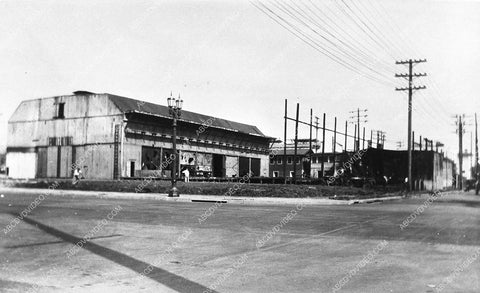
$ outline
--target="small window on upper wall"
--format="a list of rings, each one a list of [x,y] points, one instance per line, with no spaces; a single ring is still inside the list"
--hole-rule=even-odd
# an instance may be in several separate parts
[[[61,119],[65,118],[64,113],[64,109],[65,103],[60,103],[58,104],[58,108],[57,117],[55,118]]]

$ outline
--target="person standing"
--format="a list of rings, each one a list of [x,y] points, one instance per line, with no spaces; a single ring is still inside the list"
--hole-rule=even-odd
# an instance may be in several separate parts
[[[188,168],[186,168],[181,172],[184,174],[184,178],[185,182],[189,182],[189,177],[190,173]]]

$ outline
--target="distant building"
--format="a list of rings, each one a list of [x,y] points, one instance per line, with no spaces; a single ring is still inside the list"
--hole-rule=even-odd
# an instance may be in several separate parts
[[[95,179],[115,179],[125,177],[144,177],[148,176],[171,177],[172,133],[172,122],[168,107],[109,94],[99,94],[83,91],[78,91],[71,95],[60,96],[22,101],[8,122],[8,131],[6,164],[9,169],[9,176],[15,178],[71,178],[73,168],[79,167],[86,178]],[[185,168],[189,168],[191,176],[236,177],[249,173],[255,176],[269,176],[269,145],[273,140],[254,126],[182,110],[182,115],[178,123],[177,139],[178,159],[178,173]]]
[[[433,151],[412,151],[412,170],[413,186],[415,190],[437,190],[454,187],[456,178],[456,166],[453,160],[446,157],[441,153]],[[370,148],[362,158],[362,161],[365,166],[364,171],[364,175],[370,177],[377,178],[385,176],[393,183],[402,183],[408,176],[408,155],[407,151],[399,151],[376,149]]]
[[[324,176],[333,174],[333,162],[335,158],[337,168],[341,161],[342,153],[337,152],[334,157],[333,153],[326,152],[322,155],[321,151],[319,151],[318,141],[314,139],[298,139],[297,144],[297,160],[296,166],[297,174],[297,178],[322,178],[322,160]],[[295,147],[294,140],[287,142],[286,149],[286,156],[284,153],[284,146],[283,142],[277,142],[272,146],[270,158],[270,177],[284,177],[284,162],[286,162],[286,177],[294,177],[294,168],[293,159],[295,155]]]
[[[298,178],[306,178],[308,173],[312,179],[322,178],[322,161],[324,178],[332,176],[341,169],[339,177],[344,180],[353,177],[374,179],[377,184],[383,184],[386,177],[389,184],[403,184],[407,175],[407,161],[408,155],[406,151],[397,151],[374,148],[369,148],[359,153],[352,152],[324,153],[319,152],[315,153],[308,148],[309,144],[301,143],[305,140],[299,140],[297,147],[296,173]],[[436,190],[454,187],[456,178],[456,167],[454,162],[440,153],[432,151],[414,151],[412,169],[413,185],[415,190]],[[294,177],[294,159],[295,153],[292,143],[288,143],[285,156],[282,144],[277,143],[272,149],[270,160],[270,177],[284,177],[284,163],[286,163],[286,177]],[[353,157],[357,154],[357,158]]]
[[[270,177],[285,177],[284,170],[284,165],[286,162],[286,177],[294,177],[294,171],[296,170],[297,173],[296,178],[304,177],[305,175],[310,173],[309,158],[310,154],[313,153],[310,149],[301,148],[303,149],[297,149],[297,156],[295,157],[294,149],[286,149],[286,157],[282,149],[275,149],[270,157],[269,167],[270,171]],[[296,160],[296,164],[294,164],[294,157]]]

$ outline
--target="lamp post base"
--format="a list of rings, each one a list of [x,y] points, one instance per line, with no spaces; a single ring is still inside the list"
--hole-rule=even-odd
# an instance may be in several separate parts
[[[176,187],[172,187],[169,192],[168,195],[168,197],[179,197],[179,195],[178,188]]]

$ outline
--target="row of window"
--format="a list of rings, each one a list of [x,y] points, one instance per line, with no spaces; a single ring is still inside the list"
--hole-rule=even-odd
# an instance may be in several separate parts
[[[72,145],[73,137],[69,136],[70,137],[49,137],[48,140],[48,145],[51,146],[63,146]]]
[[[274,158],[270,158],[270,163],[271,165],[275,164],[275,161],[278,164],[283,164],[283,162],[282,157],[277,157],[276,159]],[[312,158],[312,164],[321,163],[321,158],[313,157]],[[289,156],[287,156],[287,164],[292,164],[293,162],[293,157]],[[324,162],[329,162],[333,161],[333,157],[326,157],[326,161]],[[296,161],[297,163],[297,165],[300,161],[299,157],[298,156]]]
[[[273,177],[274,177],[278,178],[280,174],[279,171],[273,171]],[[293,178],[294,174],[294,172],[292,171],[289,172],[289,177]]]
[[[283,162],[282,158],[280,157],[278,157],[278,159],[277,157],[275,161],[275,158],[271,158],[270,160],[270,164],[274,164],[276,160],[277,164],[282,164]],[[290,155],[288,158],[287,156],[287,164],[291,164],[293,163],[293,159]],[[298,164],[300,161],[299,157],[296,158],[296,163]]]

